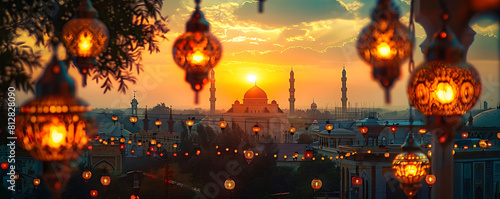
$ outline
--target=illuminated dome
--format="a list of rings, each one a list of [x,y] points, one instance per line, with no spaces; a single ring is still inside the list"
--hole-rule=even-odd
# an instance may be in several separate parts
[[[473,126],[476,127],[500,127],[500,108],[495,108],[497,109],[492,109],[484,111],[480,113],[473,117]]]
[[[259,87],[255,85],[255,86],[251,88],[245,93],[244,98],[245,99],[267,99],[267,95],[264,90],[263,90]]]

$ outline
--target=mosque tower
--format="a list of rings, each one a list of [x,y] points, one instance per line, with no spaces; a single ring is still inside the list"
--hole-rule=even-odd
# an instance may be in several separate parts
[[[147,106],[146,104],[145,115],[145,116],[143,120],[144,127],[142,128],[147,132],[149,129],[149,125],[150,119],[148,117],[147,110]]]
[[[215,86],[215,76],[214,78],[215,73],[213,69],[211,72],[211,76],[210,80],[211,84],[210,91],[210,113],[211,115],[215,114],[215,103],[216,99],[215,94],[216,89]]]
[[[341,97],[342,105],[342,112],[345,113],[347,112],[347,100],[348,102],[347,94],[347,90],[346,83],[347,79],[346,74],[345,65],[344,65],[342,73],[342,79],[341,77],[342,85],[342,89],[341,87],[342,95],[342,99]]]
[[[136,116],[137,118],[137,111],[138,103],[135,97],[136,93],[136,90],[134,90],[134,98],[131,103],[132,115],[132,116]]]
[[[294,92],[295,94],[294,81],[295,83],[293,68],[290,73],[290,80],[289,78],[290,86],[289,90],[290,94],[289,103],[290,107],[289,114],[292,115],[294,114],[294,105],[295,101]]]

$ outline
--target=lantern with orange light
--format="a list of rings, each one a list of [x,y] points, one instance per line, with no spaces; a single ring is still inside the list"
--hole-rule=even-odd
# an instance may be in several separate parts
[[[419,129],[419,132],[420,134],[424,134],[428,131],[425,129]]]
[[[119,142],[123,144],[123,142],[124,144],[126,140],[124,136],[122,134],[119,140]]]
[[[367,127],[363,125],[360,127],[359,126],[359,130],[361,134],[366,134],[368,131],[368,127]]]
[[[485,140],[480,140],[479,143],[480,148],[484,151],[488,146],[487,141]]]
[[[257,136],[261,129],[259,125],[257,124],[253,126],[252,130],[255,134]]]
[[[188,118],[185,123],[186,123],[186,125],[189,129],[191,132],[191,129],[194,124],[194,119],[196,118],[192,117],[188,117]]]
[[[421,187],[421,183],[422,179],[426,176],[430,167],[429,159],[427,157],[416,144],[414,140],[413,134],[409,133],[406,139],[405,143],[402,147],[403,153],[398,154],[395,158],[393,162],[392,167],[395,177],[401,182],[401,187],[405,193],[409,198],[413,198]]]
[[[129,120],[133,125],[134,127],[135,125],[135,124],[138,120],[139,119],[135,116],[131,116],[130,115]]]
[[[436,182],[436,178],[435,175],[431,174],[429,174],[426,176],[426,180],[425,178],[427,185],[428,183],[429,187],[432,187],[435,182]]]
[[[118,117],[114,115],[113,114],[112,119],[114,123],[115,125],[116,123],[116,122],[118,119]]]
[[[161,124],[162,126],[162,122],[158,117],[156,121],[155,122],[156,127],[157,125],[157,127],[159,131]]]
[[[310,159],[313,157],[313,152],[310,150],[306,150],[304,153],[304,157]]]
[[[53,59],[49,62],[42,75],[37,82],[35,88],[36,92],[35,99],[29,101],[20,107],[20,114],[16,118],[16,133],[18,142],[20,146],[28,151],[34,159],[46,162],[51,161],[60,161],[62,162],[77,159],[81,153],[83,149],[87,148],[89,138],[86,132],[88,130],[83,119],[83,114],[91,109],[85,102],[75,97],[75,85],[74,81],[68,74],[68,70],[64,62],[58,61],[56,48],[54,48]]]
[[[194,11],[186,25],[186,32],[177,38],[174,44],[172,52],[175,63],[180,67],[186,71],[186,81],[190,83],[192,88],[195,92],[195,103],[198,104],[198,93],[208,81],[208,72],[213,68],[214,68],[221,58],[222,54],[222,46],[218,40],[210,31],[210,25],[205,18],[203,12],[201,12],[199,4],[201,0],[195,0],[196,6]]]
[[[107,186],[109,185],[111,181],[110,176],[104,175],[100,178],[100,181],[103,186]]]
[[[461,137],[465,139],[466,138],[468,138],[469,134],[467,132],[463,132],[461,135]]]
[[[293,127],[293,123],[289,129],[289,133],[290,131],[291,136],[293,136],[296,130],[296,129],[297,128]]]
[[[391,127],[390,125],[390,131],[394,133],[395,132],[396,132],[398,128],[397,127],[396,125],[392,125]]]
[[[35,187],[36,189],[40,184],[41,183],[40,179],[37,178],[33,180],[33,184]]]
[[[322,185],[322,181],[317,177],[311,181],[311,186],[313,189],[316,196],[316,192],[320,189],[321,189]]]
[[[380,82],[385,89],[386,95],[386,102],[390,103],[390,96],[389,91],[393,85],[394,81],[400,77],[400,66],[404,60],[408,58],[413,49],[413,42],[406,27],[399,21],[399,13],[398,8],[395,7],[391,0],[379,0],[377,5],[371,14],[372,22],[366,27],[362,31],[358,37],[357,47],[360,57],[369,64],[371,65],[373,78]]]
[[[227,126],[227,122],[221,117],[219,122],[218,125],[221,129],[222,130],[224,130]]]
[[[353,177],[352,177],[351,181],[352,185],[357,186],[361,186],[363,182],[363,179],[361,177],[355,176]]]
[[[245,152],[244,150],[244,155],[246,160],[249,165],[252,160],[254,156],[254,152],[250,150],[246,150]]]
[[[86,183],[89,179],[90,179],[92,175],[91,171],[84,171],[82,174],[82,176]]]
[[[107,26],[97,18],[98,16],[97,11],[93,8],[90,0],[81,0],[79,5],[75,10],[76,16],[65,24],[62,29],[62,40],[69,54],[76,57],[76,65],[83,77],[83,84],[86,85],[86,78],[89,73],[89,71],[96,63],[96,57],[100,54],[107,48],[109,40],[109,32]]]
[[[227,180],[224,182],[224,185],[225,189],[229,191],[230,192],[235,188],[235,184],[234,180],[232,180],[231,178]]]
[[[389,152],[385,152],[384,155],[384,156],[386,159],[390,157],[390,153]]]
[[[325,128],[327,131],[329,135],[330,135],[330,134],[333,129],[333,123],[332,125],[328,119],[326,122]]]
[[[91,190],[90,192],[90,196],[93,197],[97,197],[98,195],[98,191],[96,190]]]

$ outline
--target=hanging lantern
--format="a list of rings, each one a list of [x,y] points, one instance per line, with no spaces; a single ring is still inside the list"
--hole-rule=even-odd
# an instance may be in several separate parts
[[[364,126],[361,126],[359,129],[360,133],[362,134],[366,134],[368,131],[368,127]]]
[[[469,134],[467,132],[463,132],[461,135],[461,137],[465,139],[466,137],[467,139]]]
[[[430,167],[429,159],[427,157],[416,144],[414,141],[414,138],[412,134],[408,134],[405,144],[402,147],[403,153],[398,154],[394,160],[392,166],[393,171],[395,176],[401,183],[401,187],[405,193],[409,198],[413,198],[421,187],[421,183],[422,179],[426,176]]]
[[[36,188],[39,184],[40,185],[41,182],[40,179],[37,178],[33,180],[33,184]]]
[[[486,141],[487,140],[480,140],[479,143],[480,148],[484,149],[488,147],[488,145]]]
[[[134,148],[133,150],[132,148],[130,151],[131,154],[134,154],[135,152]]]
[[[36,92],[35,98],[20,107],[20,115],[16,117],[16,130],[17,140],[20,146],[28,151],[34,159],[42,161],[64,161],[77,159],[81,153],[83,149],[87,148],[88,138],[86,131],[87,129],[82,114],[92,109],[83,101],[75,97],[75,86],[74,81],[68,74],[66,65],[62,61],[58,61],[56,53],[57,49],[53,49],[54,53],[52,59],[47,66],[40,79],[37,81],[35,90]]]
[[[201,153],[201,150],[198,149],[196,152],[196,154],[198,157]]]
[[[500,139],[500,132],[497,133],[497,138]]]
[[[142,142],[140,140],[137,144],[138,146],[142,146]]]
[[[325,128],[329,134],[330,134],[333,129],[333,124],[330,124],[329,120],[327,120],[326,123]]]
[[[425,181],[426,179],[426,183],[430,186],[428,187],[432,187],[433,185],[434,183],[435,185],[436,179],[435,175],[431,174],[429,174],[428,176],[427,174]]]
[[[218,40],[210,31],[210,25],[206,20],[203,13],[201,11],[199,6],[200,0],[195,0],[196,6],[195,10],[186,25],[186,32],[182,35],[178,37],[174,43],[173,49],[172,51],[174,60],[177,65],[186,71],[186,81],[190,83],[192,88],[195,92],[195,103],[198,104],[198,93],[208,81],[208,72],[213,68],[214,68],[219,61],[222,55],[222,46]]]
[[[178,147],[178,145],[174,143],[173,146],[174,149]]]
[[[130,145],[131,143],[132,145],[132,140],[129,140],[127,143]]]
[[[118,117],[114,115],[113,114],[112,119],[115,124],[118,119]]]
[[[231,179],[229,179],[225,181],[224,184],[225,189],[229,191],[233,190],[235,187],[235,182]]]
[[[69,54],[76,57],[76,65],[83,76],[84,80],[83,81],[84,87],[86,83],[86,78],[89,71],[93,66],[97,64],[96,57],[100,54],[107,48],[109,40],[109,32],[107,27],[101,20],[97,19],[98,15],[96,10],[92,6],[90,0],[81,0],[79,5],[75,10],[76,16],[64,25],[62,31],[62,40]]]
[[[435,33],[429,46],[424,52],[426,58],[426,62],[419,66],[411,76],[408,87],[408,97],[410,102],[418,111],[427,116],[459,116],[465,114],[477,101],[481,92],[481,82],[478,72],[469,64],[464,61],[464,48],[450,29],[443,25],[442,29]],[[443,21],[448,20],[448,14],[443,14]]]
[[[155,125],[157,126],[158,130],[162,124],[161,120],[158,118],[157,119],[155,122]]]
[[[132,194],[130,198],[131,199],[140,199],[138,195]]]
[[[384,155],[385,159],[386,158],[390,157],[390,153],[389,152],[385,152]]]
[[[250,150],[246,150],[245,152],[244,150],[244,155],[246,159],[248,164],[250,163],[254,156],[254,152]]]
[[[320,189],[322,186],[322,181],[316,177],[316,178],[312,180],[311,185],[312,187],[315,191]]]
[[[125,143],[126,140],[124,136],[122,135],[119,140],[120,143]]]
[[[161,142],[160,144],[159,142],[157,145],[158,148],[161,148],[162,146]]]
[[[492,143],[491,142],[487,142],[487,146],[490,147],[492,147]]]
[[[296,130],[296,129],[297,128],[293,127],[293,123],[289,129],[289,131],[291,134],[293,136]]]
[[[385,89],[386,95],[386,102],[390,103],[390,94],[389,92],[395,80],[399,78],[400,74],[400,66],[409,56],[413,49],[413,41],[412,41],[407,28],[399,20],[399,13],[398,8],[395,7],[391,0],[379,0],[377,5],[371,14],[372,22],[366,27],[362,31],[358,37],[357,47],[360,57],[369,64],[371,65],[373,78],[380,82]]]
[[[390,127],[390,131],[392,132],[396,132],[398,128],[396,128],[398,127],[394,125]]]
[[[304,157],[309,159],[313,157],[313,152],[310,150],[306,150],[304,153]]]
[[[90,179],[92,175],[91,171],[84,171],[82,174],[83,179],[86,181]]]
[[[133,125],[134,127],[135,125],[135,124],[138,120],[139,119],[135,116],[131,116],[130,115],[129,120]]]
[[[150,140],[151,145],[156,145],[157,144],[157,140],[153,138]]]
[[[125,149],[125,144],[119,144],[119,149],[122,151],[126,150]]]
[[[420,134],[424,134],[428,131],[425,129],[419,129],[419,132]]]
[[[101,184],[105,186],[108,186],[109,185],[111,181],[110,177],[105,175],[106,176],[102,176],[100,179]]]
[[[98,195],[98,191],[96,190],[91,190],[90,192],[90,196],[93,197],[97,197]]]
[[[352,185],[358,186],[362,185],[363,181],[364,180],[360,177],[354,176],[356,177],[352,177],[351,181]]]
[[[258,136],[259,131],[260,133],[261,128],[256,124],[257,125],[254,125],[252,129],[256,136],[257,134]]]
[[[222,131],[223,130],[227,127],[227,122],[223,120],[225,119],[221,118],[218,124]]]
[[[186,125],[187,125],[190,130],[194,124],[194,117],[192,118],[187,117],[189,118],[186,120]]]

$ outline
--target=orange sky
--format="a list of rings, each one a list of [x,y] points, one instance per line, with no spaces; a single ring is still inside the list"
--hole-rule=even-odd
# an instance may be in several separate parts
[[[287,0],[265,1],[265,13],[258,15],[256,2],[240,0],[203,0],[201,6],[212,27],[212,31],[223,44],[223,58],[215,68],[217,93],[216,108],[227,110],[236,99],[241,100],[246,90],[254,85],[246,79],[248,75],[253,74],[257,77],[257,85],[267,92],[269,101],[275,99],[282,108],[288,109],[288,99],[289,73],[292,66],[295,73],[296,101],[296,108],[308,108],[314,99],[320,109],[333,106],[340,106],[341,68],[345,63],[348,79],[348,97],[351,105],[402,108],[407,108],[406,86],[408,79],[407,63],[403,64],[401,77],[392,90],[393,103],[389,106],[384,103],[383,92],[378,83],[372,80],[369,66],[360,60],[354,48],[357,36],[362,28],[369,22],[368,16],[374,1],[332,0],[319,1]],[[173,42],[184,30],[184,26],[194,6],[192,0],[169,0],[164,2],[163,15],[169,16],[169,27],[168,40],[161,42],[161,53],[143,56],[144,72],[138,75],[137,85],[129,85],[129,92],[125,95],[113,90],[105,94],[98,84],[91,82],[84,88],[79,87],[77,93],[94,107],[119,108],[129,107],[133,94],[132,90],[136,90],[140,108],[145,106],[152,107],[158,103],[163,102],[178,109],[184,109],[198,107],[209,108],[209,83],[200,94],[200,105],[194,105],[194,94],[184,79],[184,72],[172,60],[171,49]],[[493,104],[498,101],[498,59],[498,24],[480,21],[470,24],[477,33],[475,40],[469,51],[468,61],[476,67],[482,76],[484,91],[480,101],[486,100]],[[403,23],[407,24],[409,7],[408,2],[395,0],[401,6]],[[425,37],[423,29],[417,24],[417,44],[421,43]],[[422,54],[416,49],[415,60],[417,65],[422,62]],[[81,78],[74,68],[70,72],[80,85]],[[19,98],[23,102],[30,96],[20,93]]]

